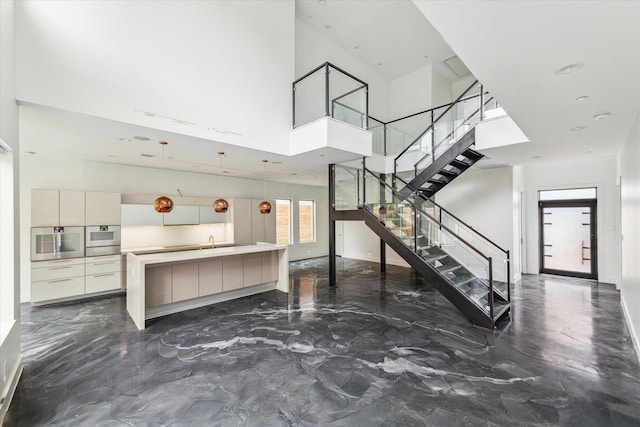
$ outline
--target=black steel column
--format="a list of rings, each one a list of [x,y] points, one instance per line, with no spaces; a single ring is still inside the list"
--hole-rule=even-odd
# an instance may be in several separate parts
[[[380,272],[385,274],[386,270],[386,244],[384,240],[380,238]]]
[[[329,68],[329,64],[327,63],[325,67],[325,116],[329,116],[329,99],[330,95],[329,84],[330,73]]]
[[[330,164],[328,169],[329,177],[329,251],[329,286],[336,286],[336,252],[335,219],[334,215],[335,209],[335,164]]]

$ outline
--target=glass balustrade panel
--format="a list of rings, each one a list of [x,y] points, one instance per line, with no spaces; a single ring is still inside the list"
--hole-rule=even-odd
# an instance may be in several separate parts
[[[323,67],[304,79],[296,83],[294,93],[295,119],[294,128],[304,125],[319,119],[326,115],[325,108],[325,68]]]
[[[372,150],[374,154],[386,155],[385,140],[385,136],[384,123],[370,117],[369,118],[369,123],[368,128],[372,135]]]
[[[366,130],[368,124],[367,115],[367,101],[366,86],[362,83],[356,80],[334,68],[330,67],[329,86],[330,113],[333,118]]]
[[[361,194],[361,183],[362,171],[356,168],[337,165],[335,167],[335,199],[333,202],[336,210],[356,210],[360,204],[362,199]]]

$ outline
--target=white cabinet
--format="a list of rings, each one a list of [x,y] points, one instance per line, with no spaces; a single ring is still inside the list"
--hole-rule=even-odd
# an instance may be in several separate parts
[[[85,268],[86,276],[85,290],[87,294],[91,293],[118,290],[122,287],[122,259],[121,255],[110,255],[106,256],[90,257],[86,258],[86,264]]]
[[[164,225],[195,225],[199,224],[199,206],[188,206],[182,205],[180,206],[174,206],[172,211],[170,213],[162,214],[157,214],[163,217]]]
[[[262,278],[262,253],[255,253],[253,254],[245,254],[243,258],[244,273],[243,278],[243,286],[246,287],[257,285],[263,283]]]
[[[176,302],[198,297],[199,295],[199,272],[198,261],[185,261],[183,262],[174,262],[172,266],[172,302]]]
[[[258,207],[263,200],[259,199],[233,199],[233,206],[234,242],[237,244],[254,244],[258,242],[276,243],[276,223],[275,200],[270,200],[272,211],[268,214],[260,214]]]
[[[165,304],[172,302],[172,263],[165,264],[147,265],[145,271],[145,306],[150,307]]]
[[[85,293],[85,273],[84,258],[77,258],[73,259],[69,259],[34,262],[31,263],[31,274],[32,278],[31,289],[31,301],[36,303],[45,301],[82,295]]]
[[[121,193],[103,192],[86,192],[86,225],[121,225]]]
[[[135,204],[124,204],[121,206],[122,218],[122,226],[135,226],[158,225],[163,225],[163,215],[155,211],[154,207],[151,205]]]
[[[213,224],[226,223],[230,222],[229,218],[230,218],[229,212],[223,213],[219,213],[215,212],[212,206],[199,206],[199,224]]]
[[[234,243],[237,244],[252,244],[252,232],[251,199],[233,199],[233,205]]]
[[[83,191],[64,190],[39,189],[32,189],[31,200],[31,227],[56,226],[85,226],[85,194]]]
[[[223,291],[222,276],[222,271],[223,265],[222,258],[212,258],[210,259],[206,259],[200,260],[198,265],[199,269],[199,296],[204,296],[219,293]]]

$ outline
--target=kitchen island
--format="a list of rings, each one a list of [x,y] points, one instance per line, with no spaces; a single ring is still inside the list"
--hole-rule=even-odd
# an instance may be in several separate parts
[[[288,265],[288,246],[265,243],[252,245],[147,254],[127,253],[127,311],[138,328],[143,330],[148,319],[275,289],[285,292],[289,292]]]

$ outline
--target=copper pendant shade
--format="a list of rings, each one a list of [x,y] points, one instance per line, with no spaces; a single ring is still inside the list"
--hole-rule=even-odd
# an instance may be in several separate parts
[[[229,205],[227,201],[220,195],[220,198],[214,201],[213,208],[216,213],[225,213],[228,211]],[[219,160],[219,179],[218,177],[219,183],[219,193],[221,194],[221,180],[222,166],[221,168],[222,162],[222,157],[226,154],[223,152],[218,152]]]
[[[260,203],[259,206],[259,212],[262,214],[269,214],[271,211],[272,207],[270,202],[266,200],[266,164],[269,160],[262,160],[263,164],[264,174],[264,198],[265,200]]]
[[[168,197],[164,195],[157,198],[154,202],[154,209],[159,213],[168,213],[172,211],[174,204],[174,202]],[[159,143],[162,147],[163,169],[164,167],[165,160],[164,149],[168,143],[165,141],[159,141]]]
[[[157,212],[162,213],[168,213],[172,211],[174,205],[173,201],[169,197],[163,196],[157,198],[154,202],[154,208]]]
[[[269,201],[264,200],[266,201],[262,201],[259,205],[259,210],[261,214],[269,214],[271,211],[272,207]]]
[[[220,199],[215,200],[213,204],[214,211],[218,213],[226,213],[228,210],[228,206],[229,208],[228,202],[224,199],[220,198]]]

